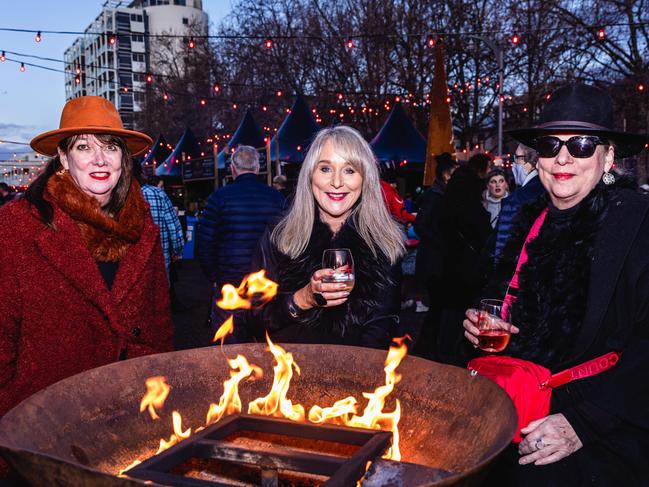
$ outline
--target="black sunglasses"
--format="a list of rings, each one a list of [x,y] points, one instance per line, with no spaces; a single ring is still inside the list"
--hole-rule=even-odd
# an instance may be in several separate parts
[[[540,157],[549,158],[556,157],[564,144],[567,148],[572,157],[581,158],[587,158],[593,155],[598,145],[608,145],[608,142],[596,136],[575,136],[571,137],[567,140],[562,140],[554,136],[542,136],[535,139],[535,147]]]

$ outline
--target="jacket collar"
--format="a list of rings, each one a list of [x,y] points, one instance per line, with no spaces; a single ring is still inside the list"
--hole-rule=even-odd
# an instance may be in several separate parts
[[[237,176],[233,183],[238,183],[246,181],[254,180],[258,180],[258,175],[254,173],[250,172],[246,172]]]
[[[41,254],[65,279],[87,299],[109,314],[114,306],[126,298],[130,290],[137,285],[138,280],[152,254],[158,235],[157,229],[152,222],[150,215],[146,215],[144,228],[140,240],[132,246],[137,247],[128,252],[120,262],[115,280],[111,292],[106,286],[94,259],[84,242],[77,226],[74,221],[53,202],[56,231],[44,226],[35,238],[35,243]],[[34,208],[33,213],[38,217]]]
[[[647,202],[638,198],[624,198],[622,193],[618,193],[610,201],[608,207],[608,214],[604,221],[602,228],[595,245],[589,285],[591,291],[581,332],[577,337],[576,350],[576,355],[580,355],[588,349],[597,335],[602,324],[617,285],[625,262],[643,221],[649,209]]]

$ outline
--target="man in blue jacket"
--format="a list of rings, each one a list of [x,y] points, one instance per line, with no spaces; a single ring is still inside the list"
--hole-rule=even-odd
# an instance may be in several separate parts
[[[498,263],[499,258],[502,253],[505,244],[510,234],[513,220],[519,209],[526,203],[535,199],[544,193],[545,190],[540,182],[536,168],[536,164],[538,160],[538,155],[535,150],[520,144],[515,151],[515,160],[512,168],[517,186],[517,189],[509,196],[503,200],[496,229],[494,257],[494,265]]]
[[[204,273],[214,285],[211,312],[211,326],[216,330],[231,314],[216,307],[216,301],[220,296],[222,286],[227,283],[238,286],[245,275],[251,272],[250,267],[253,253],[270,219],[280,214],[285,204],[285,198],[276,190],[263,184],[258,178],[259,168],[259,154],[255,148],[248,146],[239,146],[231,158],[231,169],[234,182],[213,192],[209,197],[198,226],[196,238],[196,254]],[[246,337],[235,336],[235,341],[240,341]]]

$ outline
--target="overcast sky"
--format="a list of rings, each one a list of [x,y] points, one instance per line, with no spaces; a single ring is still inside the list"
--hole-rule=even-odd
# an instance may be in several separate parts
[[[35,43],[34,34],[0,31],[0,51],[7,51],[7,61],[0,63],[0,140],[28,142],[38,133],[58,128],[61,110],[65,102],[64,74],[28,66],[23,74],[19,71],[20,63],[9,61],[13,59],[29,62],[29,58],[8,53],[13,52],[23,55],[36,55],[63,60],[64,51],[77,36],[71,35],[43,34],[41,43]],[[99,13],[105,0],[21,0],[23,1],[0,2],[0,28],[82,32]],[[208,13],[211,24],[217,24],[231,9],[231,0],[203,0],[203,8]],[[16,152],[30,151],[29,147],[1,144],[0,149],[0,159],[6,159]],[[34,64],[45,65],[62,70],[63,63],[49,62],[33,59]]]

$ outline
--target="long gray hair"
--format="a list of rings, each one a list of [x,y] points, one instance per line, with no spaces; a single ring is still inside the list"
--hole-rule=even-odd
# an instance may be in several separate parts
[[[358,131],[350,127],[341,125],[321,130],[316,136],[306,155],[299,174],[295,196],[289,212],[274,229],[271,235],[271,239],[281,252],[295,259],[306,250],[318,207],[312,189],[312,176],[315,170],[325,143],[331,141],[337,153],[348,162],[363,178],[360,198],[350,214],[360,235],[375,257],[381,252],[393,265],[405,252],[402,233],[388,211],[383,199],[377,162],[371,148]]]

